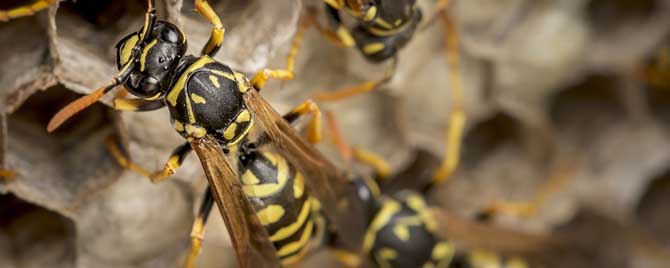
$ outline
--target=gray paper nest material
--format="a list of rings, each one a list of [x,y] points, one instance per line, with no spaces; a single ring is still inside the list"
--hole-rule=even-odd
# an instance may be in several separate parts
[[[465,91],[464,109],[468,117],[462,164],[457,174],[432,197],[435,201],[454,212],[467,217],[494,199],[527,200],[547,176],[550,159],[572,158],[579,162],[575,178],[532,219],[524,220],[502,217],[497,224],[534,233],[548,233],[557,225],[569,221],[580,206],[587,206],[619,222],[635,222],[636,209],[650,181],[670,168],[670,122],[663,104],[669,93],[657,93],[650,101],[630,74],[670,31],[670,4],[666,1],[642,1],[640,6],[629,7],[622,1],[588,1],[472,0],[455,2],[450,11],[462,36],[460,55]],[[17,230],[16,224],[0,230],[0,267],[96,267],[173,267],[183,260],[193,217],[205,185],[197,159],[189,158],[173,179],[156,185],[117,166],[102,143],[120,125],[128,130],[132,158],[150,169],[160,167],[172,149],[184,141],[169,126],[167,111],[121,115],[110,112],[104,105],[96,105],[63,130],[50,136],[44,129],[48,118],[67,102],[106,83],[115,72],[114,47],[118,39],[141,26],[144,1],[99,1],[97,14],[91,7],[76,9],[94,1],[78,0],[76,5],[70,2],[32,16],[0,24],[0,107],[8,116],[9,131],[6,164],[21,175],[14,181],[0,186],[0,192],[11,192],[21,200],[48,209],[15,220],[50,219]],[[408,160],[415,145],[443,155],[444,132],[451,107],[442,29],[436,24],[420,34],[400,53],[400,64],[394,80],[379,91],[341,102],[321,105],[336,114],[348,142],[385,155],[398,169]],[[302,5],[321,5],[318,0],[242,1],[212,1],[227,28],[225,44],[217,58],[248,75],[264,67],[282,68]],[[296,64],[296,81],[283,83],[271,82],[263,94],[282,112],[309,97],[316,90],[334,89],[382,76],[384,67],[366,63],[356,51],[334,48],[314,30],[309,30]],[[189,38],[189,52],[198,53],[211,28],[194,12],[192,1],[158,0],[160,16],[181,25]],[[199,267],[234,267],[234,259],[223,223],[216,216],[211,218]],[[11,253],[37,251],[54,253],[32,258]],[[630,263],[645,265],[654,262],[645,254]],[[433,1],[419,1],[424,10],[429,10]],[[327,144],[320,146],[338,161]],[[29,239],[40,234],[46,239]],[[306,264],[324,265],[313,260]]]

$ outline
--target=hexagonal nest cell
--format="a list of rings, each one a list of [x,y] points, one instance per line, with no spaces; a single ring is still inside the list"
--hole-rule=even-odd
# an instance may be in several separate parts
[[[461,239],[483,237],[492,242],[501,233],[544,243],[533,248],[557,261],[540,267],[665,267],[670,261],[670,244],[667,232],[668,167],[670,148],[670,88],[649,86],[637,73],[670,35],[670,3],[664,0],[512,1],[454,1],[447,11],[460,35],[460,61],[464,91],[462,107],[466,115],[459,165],[449,181],[438,186],[428,199],[469,224],[473,215],[494,200],[532,200],[548,176],[554,159],[575,162],[571,181],[550,195],[534,217],[502,217],[485,225],[495,231],[452,236]],[[104,143],[109,136],[122,137],[123,146],[136,163],[148,169],[162,168],[172,149],[185,141],[173,130],[167,109],[144,113],[120,113],[110,108],[110,95],[78,114],[54,133],[46,133],[46,124],[57,111],[71,101],[110,82],[117,71],[114,54],[118,40],[143,26],[146,0],[61,0],[33,15],[0,22],[0,109],[6,120],[0,120],[0,165],[18,174],[14,179],[0,179],[0,267],[63,267],[156,268],[181,266],[189,243],[189,231],[205,185],[199,160],[190,156],[171,179],[154,185],[143,177],[120,167]],[[436,25],[417,32],[402,52],[393,80],[381,89],[335,103],[317,102],[321,109],[335,114],[348,143],[382,154],[401,178],[409,178],[416,186],[431,178],[444,155],[449,115],[454,112],[451,77],[445,57],[443,29]],[[215,59],[249,76],[264,68],[279,69],[286,65],[285,58],[306,7],[323,8],[324,0],[211,0],[211,5],[226,27],[225,41]],[[262,93],[280,113],[313,96],[317,89],[339,88],[383,76],[384,67],[366,63],[358,51],[333,45],[314,28],[308,29],[297,57],[293,81],[269,83]],[[195,11],[194,0],[156,0],[158,18],[176,23],[188,37],[188,54],[198,55],[209,37],[212,26]],[[217,211],[211,214],[199,267],[234,267],[233,248]],[[337,263],[325,249],[315,258],[308,258],[303,267],[337,267]],[[343,168],[326,134],[320,147],[334,163]],[[0,0],[0,11],[36,2],[32,0]],[[435,0],[418,0],[425,18],[430,18]],[[651,241],[657,254],[648,253],[649,243],[642,245],[638,241]],[[459,248],[469,241],[454,241]],[[385,5],[404,2],[383,0]]]

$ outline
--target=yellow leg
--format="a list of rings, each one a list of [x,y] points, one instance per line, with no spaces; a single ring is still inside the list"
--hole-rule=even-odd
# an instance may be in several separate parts
[[[204,17],[207,21],[211,23],[213,27],[210,37],[206,45],[200,54],[214,57],[220,48],[223,42],[225,31],[225,29],[219,17],[206,0],[194,0],[196,8],[200,15]]]
[[[392,166],[381,156],[377,154],[370,151],[359,148],[353,148],[353,155],[354,159],[371,167],[375,170],[377,176],[380,180],[384,180],[388,178],[392,173]]]
[[[0,181],[10,181],[16,178],[17,174],[13,171],[5,169],[0,169]]]
[[[307,100],[294,108],[294,109],[282,117],[290,123],[305,115],[309,114],[313,115],[308,124],[307,133],[307,138],[309,142],[316,144],[321,142],[323,134],[322,133],[322,125],[321,112],[319,108],[316,103],[311,100]]]
[[[443,15],[452,2],[451,0],[438,0],[432,8],[431,12],[424,20],[424,22],[422,26],[419,27],[420,31],[422,31],[429,27],[431,25],[432,25],[436,18],[437,18]]]
[[[205,231],[205,227],[207,220],[208,216],[212,210],[214,199],[209,189],[207,189],[197,216],[192,227],[191,235],[191,247],[184,266],[187,268],[195,268],[195,264],[197,257],[200,253],[202,246],[202,242],[204,239]]]
[[[386,71],[385,75],[382,79],[370,81],[353,86],[341,89],[334,91],[326,91],[316,92],[314,95],[315,100],[320,101],[336,101],[348,98],[364,93],[369,92],[390,81],[394,74],[397,61],[397,59],[393,58]]]
[[[551,176],[541,185],[535,194],[534,197],[527,201],[520,202],[500,201],[495,201],[484,211],[489,217],[494,215],[503,214],[521,218],[527,218],[536,215],[538,210],[555,194],[565,187],[565,185],[575,177],[576,169],[574,164],[570,163],[563,163],[553,171]]]
[[[353,151],[352,149],[345,140],[341,132],[339,125],[336,120],[335,117],[331,111],[326,111],[326,119],[328,126],[330,142],[334,144],[342,161],[344,162],[346,170],[348,169],[350,164],[353,157]]]
[[[309,22],[310,26],[314,26],[323,37],[332,44],[337,47],[343,47],[347,48],[354,47],[356,43],[350,32],[346,26],[339,21],[339,19],[335,19],[338,25],[337,29],[336,31],[332,31],[326,27],[321,24],[318,19],[317,12],[314,8],[311,7],[307,9],[307,14],[305,17]]]
[[[33,3],[21,6],[6,10],[0,10],[0,21],[4,22],[8,20],[32,15],[38,12],[47,8],[51,5],[56,3],[59,0],[37,0],[33,2]]]
[[[191,150],[190,143],[186,143],[174,150],[171,156],[170,156],[163,169],[152,172],[145,169],[139,165],[133,162],[124,155],[112,137],[109,137],[106,141],[106,145],[111,154],[113,155],[119,165],[138,174],[149,178],[153,183],[157,183],[166,179],[173,175],[183,162],[185,158]]]
[[[343,250],[331,250],[331,251],[339,262],[343,265],[343,268],[355,268],[362,267],[363,262],[361,257],[359,255],[349,251]]]
[[[445,39],[448,59],[450,86],[452,94],[452,110],[449,118],[448,129],[446,137],[445,157],[442,163],[433,176],[433,184],[443,183],[448,180],[457,168],[460,160],[460,150],[466,118],[463,108],[463,98],[462,85],[458,54],[459,52],[459,43],[458,34],[455,26],[443,10],[441,18],[445,29]]]

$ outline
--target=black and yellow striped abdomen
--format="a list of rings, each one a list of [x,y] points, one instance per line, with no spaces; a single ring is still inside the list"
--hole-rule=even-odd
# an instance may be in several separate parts
[[[310,241],[313,235],[323,231],[323,224],[317,220],[318,203],[314,198],[310,197],[305,187],[303,175],[290,165],[287,160],[277,154],[267,151],[246,153],[241,159],[240,178],[245,192],[256,210],[257,215],[261,223],[267,230],[281,260],[283,265],[289,265],[299,261],[306,252]]]

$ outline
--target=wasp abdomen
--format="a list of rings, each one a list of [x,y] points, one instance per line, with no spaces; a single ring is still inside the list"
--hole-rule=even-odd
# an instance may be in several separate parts
[[[256,210],[257,215],[261,223],[267,230],[280,258],[285,265],[299,261],[306,251],[310,240],[319,228],[314,219],[314,206],[318,205],[309,195],[305,188],[303,175],[290,165],[287,160],[275,153],[264,151],[245,155],[240,170],[242,184],[245,192]]]

